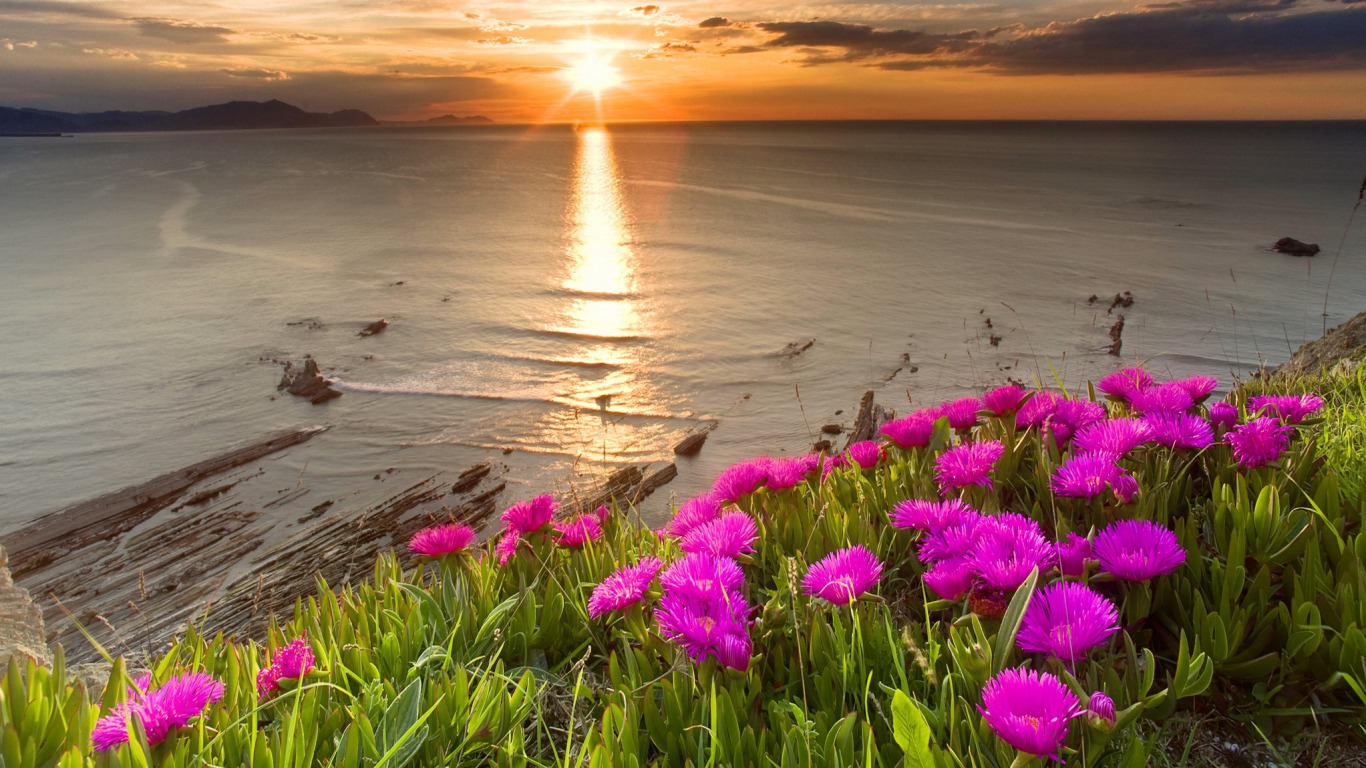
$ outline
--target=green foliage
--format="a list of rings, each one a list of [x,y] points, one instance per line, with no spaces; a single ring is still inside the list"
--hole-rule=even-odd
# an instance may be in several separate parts
[[[1174,530],[1188,557],[1175,574],[1135,585],[1091,573],[1090,582],[1121,604],[1121,632],[1073,666],[1020,651],[1015,639],[1035,591],[1059,577],[1038,568],[992,617],[926,592],[914,550],[918,534],[891,526],[887,514],[899,500],[937,498],[933,460],[940,450],[966,438],[941,421],[927,449],[894,450],[874,469],[845,468],[778,493],[763,489],[740,502],[761,529],[755,551],[743,557],[754,654],[745,672],[693,660],[659,635],[646,604],[590,620],[587,605],[593,587],[620,566],[650,555],[672,561],[679,548],[614,513],[603,538],[577,550],[558,548],[549,538],[531,537],[505,567],[488,554],[408,565],[384,556],[367,582],[334,590],[326,583],[258,641],[203,636],[192,629],[150,667],[154,685],[185,671],[206,671],[225,684],[223,700],[160,743],[151,744],[136,723],[130,744],[94,753],[89,735],[97,719],[125,701],[131,681],[119,658],[102,693],[68,682],[60,648],[51,670],[13,661],[0,682],[0,766],[248,766],[252,768],[450,766],[879,766],[1007,768],[1019,757],[985,723],[979,711],[984,683],[1004,669],[1028,665],[1056,674],[1085,702],[1097,690],[1116,701],[1116,722],[1076,718],[1062,756],[1081,766],[1141,766],[1157,759],[1153,724],[1181,716],[1192,701],[1217,694],[1230,713],[1265,731],[1327,720],[1358,721],[1366,709],[1366,543],[1361,534],[1366,379],[1360,370],[1325,387],[1331,417],[1303,425],[1290,451],[1271,467],[1242,470],[1221,443],[1196,453],[1146,446],[1124,461],[1142,487],[1136,500],[1057,498],[1048,483],[1066,454],[1035,430],[1016,430],[1013,418],[986,418],[975,436],[1004,443],[993,490],[970,488],[965,499],[984,512],[1023,511],[1053,536],[1086,535],[1117,519],[1150,519]],[[875,593],[844,607],[806,596],[800,581],[809,566],[829,553],[855,544],[870,548],[887,565]],[[316,669],[259,699],[255,678],[278,649],[302,635],[315,652]]]

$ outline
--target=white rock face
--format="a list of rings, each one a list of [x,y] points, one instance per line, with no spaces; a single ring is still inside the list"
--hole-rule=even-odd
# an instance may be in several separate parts
[[[0,674],[4,670],[12,656],[19,655],[33,658],[46,667],[51,665],[51,656],[47,645],[41,611],[33,602],[28,591],[14,585],[8,566],[8,554],[0,546]]]

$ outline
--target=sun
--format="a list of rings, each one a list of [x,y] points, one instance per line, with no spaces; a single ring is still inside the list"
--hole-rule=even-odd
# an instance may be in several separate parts
[[[575,92],[586,91],[598,97],[604,91],[621,85],[622,79],[620,71],[612,65],[610,57],[603,57],[594,53],[587,53],[580,61],[565,70],[565,77],[571,84]]]

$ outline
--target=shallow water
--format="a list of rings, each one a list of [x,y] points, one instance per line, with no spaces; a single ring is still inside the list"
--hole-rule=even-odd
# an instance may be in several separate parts
[[[718,424],[699,457],[679,461],[680,478],[645,506],[657,518],[668,497],[697,493],[727,464],[756,454],[804,451],[822,423],[848,421],[863,389],[877,388],[879,402],[904,410],[1015,378],[1076,387],[1117,364],[1144,361],[1160,371],[1230,375],[1283,360],[1298,343],[1319,336],[1327,276],[1366,165],[1366,134],[1360,124],[654,124],[593,129],[523,127],[137,134],[0,140],[0,361],[0,527],[187,464],[279,428],[323,422],[333,430],[272,460],[280,474],[306,476],[316,498],[373,498],[377,471],[457,470],[490,456],[513,467],[508,502],[632,461],[672,461],[671,446],[690,429]],[[347,394],[321,407],[275,393],[280,358],[313,354]],[[1366,285],[1359,226],[1349,233],[1329,294],[1329,326],[1360,312]],[[1102,354],[1113,317],[1086,298],[1132,290],[1121,360]],[[1287,234],[1326,248],[1316,260],[1267,253],[1267,245]],[[355,333],[380,316],[393,322],[381,335],[360,339]],[[780,354],[789,343],[817,342],[795,358]]]

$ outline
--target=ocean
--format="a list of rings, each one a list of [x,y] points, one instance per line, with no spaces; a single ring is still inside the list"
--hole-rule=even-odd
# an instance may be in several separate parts
[[[281,429],[320,423],[331,430],[266,462],[275,493],[305,484],[310,492],[270,513],[288,517],[327,498],[358,507],[393,493],[396,483],[493,459],[510,468],[503,505],[547,491],[561,493],[628,463],[674,461],[671,447],[690,431],[715,427],[698,457],[678,459],[680,477],[642,505],[647,521],[661,521],[668,505],[705,489],[725,465],[757,455],[806,452],[824,423],[849,424],[863,390],[901,412],[1015,379],[1078,390],[1116,366],[1142,363],[1163,374],[1213,373],[1228,385],[1366,308],[1363,223],[1347,228],[1366,163],[1366,131],[1361,123],[737,123],[357,129],[94,135],[0,141],[0,532],[62,507],[183,466]],[[276,392],[281,360],[312,355],[345,395],[320,406]],[[1121,356],[1107,355],[1113,295],[1128,291]],[[1306,260],[1268,251],[1282,235],[1320,244],[1325,252]],[[372,338],[356,334],[379,317],[392,324]]]

